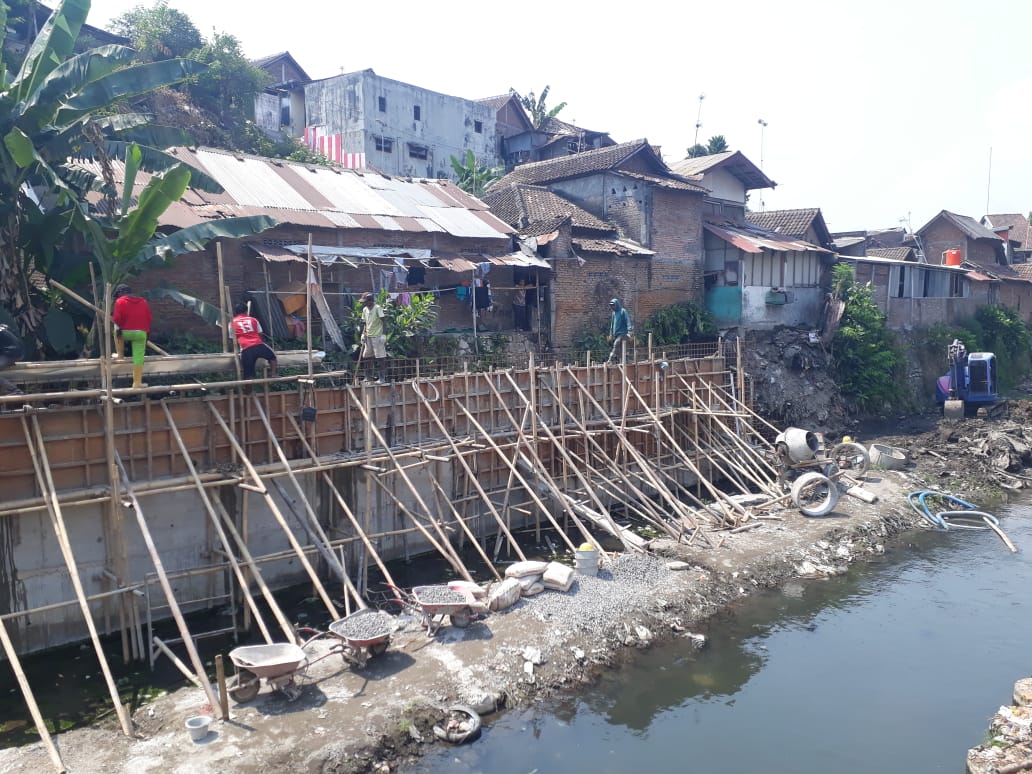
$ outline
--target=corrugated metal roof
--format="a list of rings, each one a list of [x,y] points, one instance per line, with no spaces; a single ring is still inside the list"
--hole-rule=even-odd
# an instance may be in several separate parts
[[[779,237],[778,235],[734,227],[728,224],[718,226],[708,223],[704,223],[704,228],[725,241],[746,252],[753,253],[761,253],[765,250],[780,252],[811,251],[828,253],[829,251],[801,240]]]

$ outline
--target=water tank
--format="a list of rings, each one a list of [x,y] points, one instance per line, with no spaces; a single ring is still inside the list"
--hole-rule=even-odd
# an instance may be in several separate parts
[[[960,249],[953,248],[945,251],[943,255],[943,265],[950,266],[960,266],[962,262],[962,253]]]

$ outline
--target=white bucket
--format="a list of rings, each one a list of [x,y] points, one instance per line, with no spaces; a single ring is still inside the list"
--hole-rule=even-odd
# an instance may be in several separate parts
[[[798,463],[813,459],[819,446],[819,440],[816,434],[801,428],[790,427],[776,437],[775,442],[784,444],[787,448],[789,457],[792,462]]]
[[[591,576],[596,576],[598,571],[599,559],[599,552],[596,550],[581,550],[579,549],[575,551],[575,568],[578,573]]]
[[[193,742],[199,742],[207,736],[212,719],[210,716],[195,716],[187,719],[185,723],[187,729]]]

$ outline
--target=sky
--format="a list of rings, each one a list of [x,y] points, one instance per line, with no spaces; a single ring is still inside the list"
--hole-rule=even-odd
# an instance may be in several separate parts
[[[768,210],[819,207],[831,231],[903,227],[916,231],[943,209],[977,218],[987,213],[1029,213],[1032,208],[1032,6],[1027,0],[738,0],[733,3],[675,3],[645,0],[624,5],[526,1],[515,3],[427,2],[288,4],[266,0],[168,0],[209,37],[213,31],[233,33],[251,58],[288,50],[313,79],[370,68],[379,75],[467,99],[550,88],[547,105],[567,104],[557,117],[587,129],[608,132],[618,143],[647,138],[671,164],[685,157],[687,148],[720,133],[778,184],[775,189],[751,192],[750,208]],[[100,27],[141,0],[93,0],[88,23]]]

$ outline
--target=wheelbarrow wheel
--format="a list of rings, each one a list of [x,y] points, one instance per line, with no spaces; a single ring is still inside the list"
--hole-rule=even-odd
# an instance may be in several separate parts
[[[379,656],[383,654],[388,650],[389,643],[386,639],[384,641],[375,643],[368,646],[367,649],[368,657],[371,658]]]
[[[260,678],[255,674],[246,670],[240,670],[230,681],[227,686],[227,690],[231,698],[238,703],[245,703],[254,699],[258,694],[260,690]]]
[[[472,613],[468,610],[457,611],[450,614],[450,622],[452,626],[459,628],[467,628],[471,623],[473,619]]]

